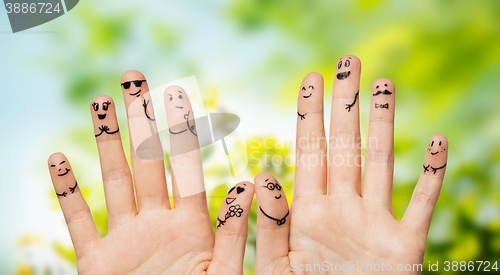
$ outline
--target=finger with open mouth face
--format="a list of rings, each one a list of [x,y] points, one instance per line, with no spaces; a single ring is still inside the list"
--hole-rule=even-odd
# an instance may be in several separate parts
[[[105,95],[101,95],[94,98],[91,103],[91,111],[94,128],[94,134],[96,138],[98,137],[100,138],[109,139],[109,136],[115,134],[119,133],[119,129],[116,117],[115,109],[113,100],[109,96]],[[118,138],[120,138],[118,134]]]
[[[127,213],[132,218],[136,213],[136,209],[134,193],[130,169],[125,156],[120,135],[118,129],[118,125],[115,108],[115,103],[112,98],[106,95],[100,95],[93,99],[90,106],[100,163],[101,167],[104,191],[106,201],[108,217],[108,231],[111,232],[124,221]],[[105,115],[105,119],[101,119],[101,114]],[[116,177],[117,173],[122,176]]]
[[[329,195],[333,195],[337,189],[340,192],[353,192],[360,195],[361,191],[361,145],[359,111],[359,104],[360,100],[359,91],[361,68],[361,62],[355,55],[346,55],[339,59],[335,72],[336,78],[333,84],[332,103],[331,107],[330,132],[328,144],[330,148],[328,158],[328,191]],[[341,163],[339,159],[343,160]]]
[[[216,263],[221,263],[226,266],[232,267],[232,270],[242,270],[246,241],[248,234],[248,219],[254,195],[254,185],[250,182],[245,181],[237,184],[231,188],[223,201],[217,217],[216,225],[217,224],[215,244],[213,257]],[[219,274],[217,271],[213,274]]]

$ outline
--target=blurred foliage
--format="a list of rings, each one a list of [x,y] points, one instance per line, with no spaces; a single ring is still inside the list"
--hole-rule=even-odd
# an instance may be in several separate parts
[[[290,110],[295,108],[295,97],[289,93],[296,90],[303,76],[312,70],[324,74],[327,95],[333,81],[334,64],[344,54],[356,54],[363,63],[360,97],[362,132],[366,137],[368,116],[366,100],[372,81],[379,77],[389,77],[398,89],[395,137],[395,180],[393,192],[393,208],[396,219],[403,216],[419,174],[428,139],[437,132],[447,135],[450,143],[450,152],[446,177],[430,230],[424,263],[439,261],[499,260],[500,256],[500,130],[499,88],[500,62],[500,1],[456,1],[442,0],[406,1],[384,0],[326,1],[240,0],[211,10],[227,25],[235,26],[237,34],[229,33],[243,41],[271,33],[271,37],[254,54],[267,56],[257,65],[245,70],[244,78],[258,79],[252,88],[257,91],[255,105],[261,100],[259,96],[271,94],[271,104]],[[156,13],[145,18],[138,15],[150,12],[133,4],[114,5],[95,2],[96,6],[80,4],[72,13],[77,17],[66,26],[58,27],[57,41],[67,46],[58,59],[46,63],[66,84],[65,94],[70,105],[88,118],[88,102],[97,94],[107,94],[120,99],[119,76],[128,69],[146,69],[153,63],[165,60],[165,66],[172,66],[179,70],[179,75],[203,74],[202,67],[189,58],[191,53],[181,52],[190,34],[183,24],[165,20]],[[289,199],[293,197],[294,165],[268,165],[274,157],[284,159],[294,151],[282,142],[294,137],[265,136],[260,133],[248,139],[249,179],[263,171],[273,173],[283,186]],[[106,212],[100,181],[89,181],[86,195],[100,233],[105,236],[107,228]],[[81,147],[97,164],[93,138],[84,138],[84,133],[91,133],[90,124],[74,126],[72,146]],[[256,213],[254,205],[250,214],[249,231],[245,261],[245,274],[252,274],[255,249],[255,231]],[[209,210],[214,221],[228,187],[223,185],[209,192]],[[217,86],[208,90],[207,108],[216,109],[218,96]],[[53,248],[72,263],[71,247],[63,248],[59,244]],[[279,89],[264,90],[262,83],[270,83],[279,76]],[[244,59],[248,53],[242,52],[233,60],[236,67],[239,58]],[[84,171],[87,165],[75,163],[75,171]],[[140,47],[135,55],[130,55],[130,45]],[[128,145],[127,134],[123,131],[125,151]],[[119,111],[119,118],[124,122],[124,112]],[[124,105],[117,99],[118,111]],[[21,274],[30,268],[20,266]],[[232,110],[228,105],[217,108]],[[120,66],[116,66],[116,60],[123,60]],[[188,13],[190,20],[199,20]],[[208,35],[215,30],[207,28]],[[279,111],[267,109],[270,113]]]

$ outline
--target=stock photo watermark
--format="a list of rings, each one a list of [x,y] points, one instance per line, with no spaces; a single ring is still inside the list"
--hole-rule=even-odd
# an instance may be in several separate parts
[[[324,137],[309,137],[307,133],[306,135],[299,138],[295,145],[288,141],[277,140],[268,137],[262,139],[253,138],[249,140],[250,158],[251,165],[268,167],[271,166],[292,166],[299,165],[310,168],[326,165],[328,161],[331,166],[343,167],[348,166],[362,166],[366,157],[357,153],[362,149],[369,147],[375,151],[379,148],[379,141],[377,137],[371,137],[367,139],[360,137],[356,138],[352,137],[338,137],[327,139]],[[283,149],[289,153],[285,155],[272,154],[268,152],[281,150]],[[327,147],[330,152],[330,157],[327,159]],[[381,158],[380,153],[376,157]],[[388,154],[385,158],[390,158]],[[296,149],[296,152],[292,149]]]

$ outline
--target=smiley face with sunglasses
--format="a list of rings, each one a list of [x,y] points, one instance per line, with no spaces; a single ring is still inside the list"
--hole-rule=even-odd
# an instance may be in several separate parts
[[[125,90],[127,90],[131,88],[131,84],[132,82],[137,89],[138,87],[138,90],[134,92],[128,93],[132,96],[139,97],[140,95],[142,83],[146,81],[145,79],[141,80],[134,80],[128,81],[121,83],[121,84]]]

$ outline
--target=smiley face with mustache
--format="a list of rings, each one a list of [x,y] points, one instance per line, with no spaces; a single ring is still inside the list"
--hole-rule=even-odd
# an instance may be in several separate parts
[[[377,92],[373,94],[373,96],[377,96],[381,94],[386,95],[390,95],[393,93],[391,92],[387,89],[388,84],[384,84],[383,91],[381,90],[379,90],[380,85],[378,85],[376,86]]]

